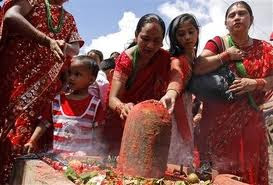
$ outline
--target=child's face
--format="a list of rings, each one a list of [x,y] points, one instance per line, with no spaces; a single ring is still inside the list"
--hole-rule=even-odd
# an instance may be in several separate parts
[[[90,84],[94,81],[94,77],[92,76],[91,72],[86,65],[82,63],[77,61],[73,61],[68,72],[68,79],[69,85],[72,90],[87,90]]]
[[[179,46],[185,48],[186,51],[191,51],[193,50],[198,39],[198,31],[189,21],[185,21],[187,22],[181,23],[179,24],[176,33],[176,38],[178,42]]]

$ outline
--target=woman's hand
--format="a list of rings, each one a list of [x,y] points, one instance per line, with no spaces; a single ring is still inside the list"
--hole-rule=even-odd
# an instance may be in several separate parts
[[[59,60],[62,61],[62,59],[64,56],[63,52],[61,48],[65,45],[65,41],[59,40],[55,40],[50,38],[49,41],[49,47],[50,49]]]
[[[168,112],[171,114],[173,112],[176,99],[176,98],[178,94],[176,90],[170,89],[169,89],[165,95],[160,99],[160,101],[167,110],[168,108]]]
[[[229,91],[233,92],[236,95],[240,95],[248,92],[253,91],[256,89],[257,83],[255,79],[245,78],[241,78],[239,79],[235,79],[233,83],[229,88]]]
[[[247,53],[233,46],[234,47],[231,47],[226,50],[228,53],[230,57],[230,60],[240,60],[244,58],[245,56],[246,58]]]
[[[134,104],[132,103],[126,103],[126,105],[125,103],[121,109],[120,118],[123,120],[125,120],[127,117],[132,108],[133,108]]]
[[[37,147],[35,142],[31,141],[27,142],[24,146],[24,151],[26,151],[26,153],[32,153],[34,150],[35,152],[35,150]]]

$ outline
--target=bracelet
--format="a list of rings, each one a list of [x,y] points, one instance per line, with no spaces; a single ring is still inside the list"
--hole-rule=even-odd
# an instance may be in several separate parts
[[[167,92],[171,90],[176,92],[178,96],[180,93],[177,91],[179,90],[173,89],[167,89]]]
[[[226,63],[230,62],[230,56],[228,52],[226,51],[225,51],[221,53],[220,52],[219,57],[222,63],[225,63],[228,62]]]
[[[262,90],[265,86],[266,82],[265,79],[261,78],[259,79],[255,79],[256,83],[257,83],[256,86],[255,90]]]

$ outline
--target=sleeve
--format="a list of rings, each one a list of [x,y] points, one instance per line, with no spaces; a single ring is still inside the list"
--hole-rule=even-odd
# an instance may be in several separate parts
[[[126,82],[130,75],[132,71],[132,62],[130,58],[129,58],[125,52],[124,52],[117,58],[116,62],[115,71],[114,69],[113,79],[120,81],[124,83],[126,83]]]
[[[20,0],[5,0],[2,8],[3,14],[11,7],[18,1]],[[26,1],[33,7],[37,5],[39,3],[41,2],[38,2],[42,0],[24,0]]]
[[[81,48],[84,44],[84,41],[83,40],[78,32],[78,30],[76,24],[76,23],[73,16],[70,14],[69,13],[69,17],[68,22],[70,26],[71,24],[71,28],[69,36],[67,40],[68,43],[79,42]]]
[[[103,125],[105,121],[105,113],[103,109],[102,104],[100,103],[97,110],[95,118],[95,122],[99,123],[97,124],[99,125]]]
[[[217,45],[221,45],[221,38],[218,36],[215,37],[207,42],[204,48],[205,49],[209,50],[214,53],[216,53],[214,54],[218,53],[218,49],[219,50]]]
[[[181,62],[178,58],[174,57],[171,57],[171,61],[170,78],[170,82],[167,89],[172,89],[176,91],[180,94],[182,89],[183,84],[183,80],[182,80],[184,76],[182,71],[182,67]]]

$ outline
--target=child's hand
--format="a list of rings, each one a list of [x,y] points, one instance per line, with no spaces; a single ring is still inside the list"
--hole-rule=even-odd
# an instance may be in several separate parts
[[[166,109],[168,109],[169,114],[172,114],[173,112],[176,99],[176,98],[178,95],[177,91],[172,89],[171,89],[169,90],[168,90],[166,94],[160,99],[160,101]]]
[[[25,153],[33,153],[31,152],[35,151],[36,147],[36,143],[32,141],[27,142],[24,146],[24,150],[27,152]]]

